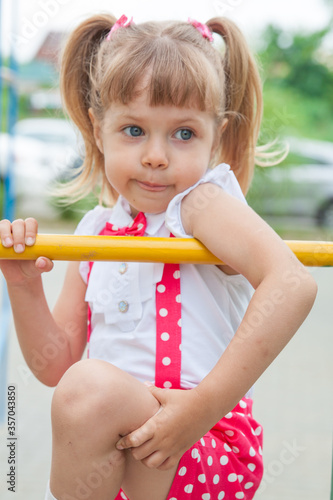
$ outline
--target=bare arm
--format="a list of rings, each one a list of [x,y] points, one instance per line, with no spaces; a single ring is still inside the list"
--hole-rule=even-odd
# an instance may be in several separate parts
[[[256,290],[244,317],[233,339],[215,367],[197,388],[198,393],[210,409],[210,417],[212,425],[232,409],[291,339],[310,311],[316,296],[317,286],[313,278],[284,243],[268,225],[247,206],[215,186],[216,196],[207,200],[207,210],[194,212],[191,208],[197,194],[195,189],[184,201],[184,222],[186,229],[202,242],[217,256],[233,269],[246,277]],[[198,194],[204,187],[198,186]]]
[[[50,310],[44,293],[41,274],[50,271],[53,266],[52,262],[41,256],[37,261],[1,261],[1,269],[6,279],[18,339],[27,364],[39,380],[47,385],[55,386],[69,366],[81,358],[86,342],[86,307],[84,300],[86,286],[79,275],[77,262],[69,264],[63,288],[53,314]],[[3,243],[8,237],[12,239],[12,244],[7,240],[6,246],[14,246],[18,251],[22,251],[29,236],[34,240],[37,229],[37,223],[32,219],[25,221],[16,221],[12,225],[7,221],[1,221],[0,226],[1,239]]]

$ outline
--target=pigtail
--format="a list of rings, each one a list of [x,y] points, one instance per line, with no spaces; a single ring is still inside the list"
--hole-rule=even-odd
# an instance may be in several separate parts
[[[219,160],[229,164],[234,172],[244,193],[248,190],[254,171],[256,147],[262,115],[262,92],[261,81],[257,66],[243,35],[233,22],[224,18],[213,18],[207,24],[211,31],[221,36],[225,43],[225,54],[221,55],[224,72],[225,118],[229,119],[227,126],[222,135],[221,142],[220,156]]]
[[[94,136],[92,124],[89,117],[88,111],[92,104],[92,74],[98,49],[109,33],[116,20],[112,15],[96,15],[83,22],[72,32],[65,46],[62,54],[60,86],[64,107],[70,117],[81,133],[84,141],[85,149],[85,158],[78,179],[68,183],[63,191],[66,196],[77,194],[75,199],[79,199],[87,194],[102,181],[102,192],[109,187],[104,174],[104,157],[97,147]]]

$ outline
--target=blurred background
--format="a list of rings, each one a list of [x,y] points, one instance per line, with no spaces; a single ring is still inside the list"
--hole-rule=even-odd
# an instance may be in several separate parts
[[[167,2],[123,0],[95,0],[92,5],[91,0],[0,0],[0,216],[9,218],[35,216],[42,232],[71,233],[82,216],[97,201],[91,197],[66,208],[58,206],[50,191],[55,181],[64,181],[76,173],[84,154],[79,136],[62,112],[59,88],[59,57],[63,41],[77,23],[92,13],[109,11],[119,18],[123,13],[137,21],[173,18],[186,20],[189,16],[203,22],[215,16],[225,16],[234,20],[245,34],[257,58],[263,79],[264,113],[260,144],[276,141],[276,148],[289,147],[289,154],[280,165],[273,167],[256,167],[254,179],[247,198],[250,205],[285,239],[333,240],[333,0],[281,0],[274,2],[259,0],[171,0]],[[313,269],[312,273],[319,283],[319,296],[312,313],[290,345],[272,365],[257,386],[256,399],[257,417],[266,427],[264,456],[266,471],[259,497],[265,500],[332,500],[331,485],[333,400],[332,395],[332,319],[330,314],[333,280],[332,269]],[[6,381],[17,386],[19,435],[17,499],[42,499],[49,472],[51,446],[50,405],[53,390],[43,386],[33,377],[20,352],[11,320],[9,304],[4,285],[0,294],[0,438],[0,467],[2,478],[7,470],[5,411],[4,402]],[[60,291],[66,264],[58,261],[52,274],[44,279],[51,307]],[[0,495],[4,499],[13,497],[1,478]]]
[[[260,140],[262,144],[277,140],[277,147],[284,147],[287,142],[291,150],[285,161],[275,168],[257,168],[253,184],[248,196],[249,204],[267,220],[283,236],[305,237],[308,233],[318,238],[329,238],[333,230],[333,91],[333,41],[332,26],[333,0],[310,0],[304,5],[300,0],[271,2],[269,9],[262,0],[213,0],[209,2],[168,2],[168,6],[157,6],[152,2],[122,2],[121,6],[116,2],[96,1],[94,12],[110,9],[117,16],[125,12],[139,21],[149,18],[186,18],[191,16],[204,20],[217,15],[225,15],[235,20],[245,33],[260,65],[264,84],[264,116]],[[72,0],[43,0],[26,2],[15,0],[2,0],[1,18],[2,62],[1,73],[4,84],[12,82],[18,95],[17,110],[12,132],[15,136],[13,143],[13,170],[15,175],[16,211],[18,215],[29,215],[50,219],[81,217],[81,211],[96,200],[88,200],[65,210],[58,210],[48,196],[48,190],[53,180],[66,180],[80,164],[84,153],[75,131],[63,115],[58,84],[59,56],[64,39],[78,21],[91,13],[91,2],[76,2]],[[10,85],[3,85],[0,145],[0,178],[3,186],[8,162],[10,140],[5,118],[9,108]]]

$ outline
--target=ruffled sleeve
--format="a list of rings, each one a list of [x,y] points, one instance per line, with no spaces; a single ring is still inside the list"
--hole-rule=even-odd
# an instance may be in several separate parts
[[[166,212],[165,221],[166,225],[173,235],[184,238],[186,237],[191,238],[194,236],[186,233],[183,226],[181,218],[181,203],[184,197],[188,194],[200,184],[210,183],[217,185],[227,192],[245,203],[247,203],[236,178],[234,174],[230,169],[230,166],[226,164],[221,164],[211,170],[208,170],[204,176],[194,185],[174,197],[169,204]],[[204,204],[204,200],[198,200],[199,205],[202,202],[201,209]],[[209,196],[209,186],[207,186],[207,196]]]

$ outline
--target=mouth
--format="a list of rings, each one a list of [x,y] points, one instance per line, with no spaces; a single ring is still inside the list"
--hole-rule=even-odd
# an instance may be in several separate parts
[[[145,182],[137,181],[137,184],[143,189],[147,191],[160,192],[165,190],[168,186],[155,183]]]

